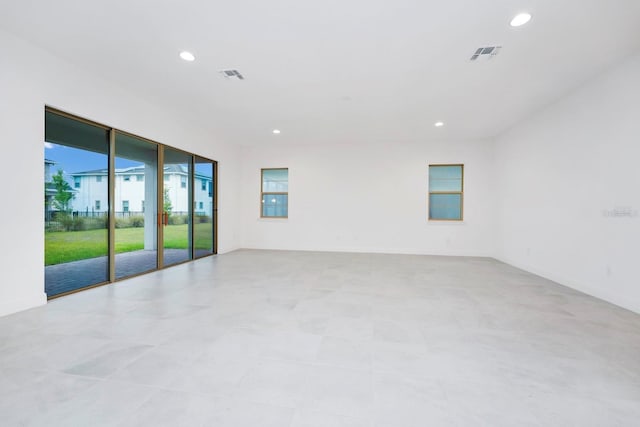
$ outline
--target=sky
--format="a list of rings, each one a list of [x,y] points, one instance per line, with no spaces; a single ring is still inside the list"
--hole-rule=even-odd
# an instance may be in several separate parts
[[[80,172],[108,168],[108,158],[107,154],[97,153],[82,149],[46,142],[44,143],[45,153],[45,158],[55,162],[51,169],[51,173],[54,174],[60,169],[62,169],[66,180],[71,181],[70,174]],[[123,158],[116,157],[116,169],[142,165],[140,162],[128,160]],[[198,164],[196,167],[196,173],[200,173],[207,176],[211,176],[210,165],[208,170],[207,166]]]
[[[53,161],[57,163],[52,166],[52,173],[55,174],[61,168],[65,175],[65,179],[69,180],[69,174],[79,172],[100,169],[108,169],[108,155],[61,145],[45,142],[45,159]],[[123,168],[142,164],[141,163],[120,158],[116,158],[116,168]]]

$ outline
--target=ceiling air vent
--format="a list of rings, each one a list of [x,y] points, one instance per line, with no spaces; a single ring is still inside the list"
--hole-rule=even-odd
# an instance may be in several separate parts
[[[234,69],[229,69],[225,70],[221,70],[220,72],[225,78],[229,79],[233,79],[244,80],[243,76],[238,70]]]
[[[502,47],[500,46],[489,46],[487,47],[479,47],[471,57],[470,60],[471,61],[489,60],[498,54]]]

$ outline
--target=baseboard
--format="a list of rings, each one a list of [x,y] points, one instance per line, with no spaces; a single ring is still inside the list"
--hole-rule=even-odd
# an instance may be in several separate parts
[[[558,274],[540,269],[524,263],[518,262],[507,257],[500,257],[496,256],[495,259],[509,265],[552,281],[577,291],[639,314],[640,314],[640,303],[635,303],[620,296],[610,294],[603,292],[601,288],[589,285]]]
[[[34,295],[33,297],[18,299],[8,300],[4,300],[0,302],[0,317],[5,316],[22,311],[32,308],[44,305],[47,303],[47,299],[46,295],[43,291],[41,294]]]
[[[462,252],[443,252],[423,251],[412,249],[377,249],[365,247],[329,247],[307,248],[270,247],[263,247],[247,245],[237,249],[258,250],[287,251],[314,252],[347,253],[376,254],[411,255],[440,256],[465,257],[493,258],[493,255],[488,253]]]

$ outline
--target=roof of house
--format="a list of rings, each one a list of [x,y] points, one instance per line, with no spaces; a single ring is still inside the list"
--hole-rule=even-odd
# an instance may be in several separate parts
[[[45,182],[45,195],[48,196],[52,196],[56,194],[57,194],[57,188],[56,188],[54,183],[52,182]],[[77,190],[73,188],[69,188],[65,191],[73,193],[78,193],[78,190]]]
[[[142,166],[134,166],[126,168],[116,168],[115,173],[118,175],[136,175],[145,173],[145,167],[141,165]],[[168,174],[174,174],[185,175],[189,172],[183,165],[177,164],[164,165],[164,172]],[[108,176],[108,169],[95,169],[97,170],[82,171],[68,174],[73,177],[80,176]],[[195,176],[200,179],[213,179],[210,177],[196,173]]]

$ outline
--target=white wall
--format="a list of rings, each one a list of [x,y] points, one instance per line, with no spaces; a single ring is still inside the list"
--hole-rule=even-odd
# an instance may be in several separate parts
[[[493,252],[492,212],[494,203],[491,185],[492,145],[481,141],[458,143],[410,143],[292,146],[246,147],[242,154],[242,246],[250,248],[426,254],[492,256]],[[464,223],[427,222],[427,185],[428,167],[430,163],[465,163]],[[260,219],[260,169],[269,167],[289,167],[289,219]]]
[[[5,32],[0,30],[0,139],[3,159],[0,177],[4,187],[3,205],[0,209],[0,273],[0,316],[45,303],[44,284],[43,201],[44,163],[44,106],[48,105],[111,126],[219,161],[219,252],[225,252],[237,248],[239,243],[236,220],[238,207],[237,188],[239,165],[239,149],[222,143],[204,129],[199,129],[175,112],[150,104],[139,98],[51,55]]]
[[[635,55],[620,65],[521,124],[498,139],[496,147],[497,184],[499,189],[498,233],[501,239],[496,255],[502,260],[629,309],[640,312],[640,201],[640,55]],[[631,217],[610,217],[606,213],[618,208],[630,208]]]
[[[630,207],[632,214],[640,210],[640,181],[637,162],[640,157],[640,54],[502,135],[494,145],[485,141],[333,145],[248,147],[241,150],[223,143],[170,110],[153,105],[0,30],[0,139],[4,158],[0,179],[6,185],[0,216],[0,272],[0,316],[45,303],[43,264],[43,165],[44,105],[50,106],[219,161],[219,251],[223,253],[238,247],[492,256],[625,307],[640,312],[640,285],[637,267],[640,251],[640,217],[612,218],[603,214],[618,207]],[[465,163],[465,221],[461,223],[429,223],[426,219],[428,163]],[[260,171],[262,167],[289,167],[290,179],[289,219],[259,219]]]

